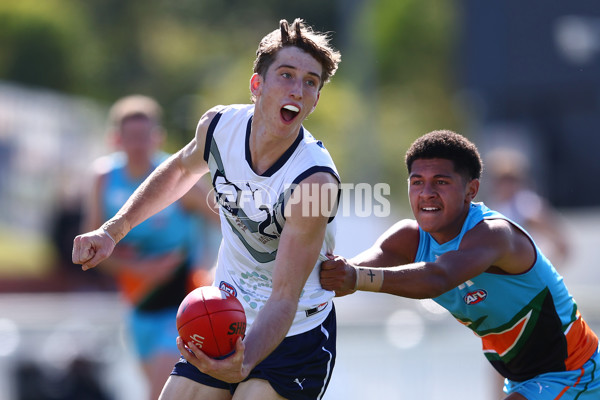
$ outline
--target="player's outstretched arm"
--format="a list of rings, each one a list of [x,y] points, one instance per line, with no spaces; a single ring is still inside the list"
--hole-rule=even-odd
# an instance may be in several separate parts
[[[357,289],[359,282],[357,267],[382,268],[408,264],[414,259],[418,242],[418,228],[413,220],[403,220],[396,223],[380,236],[372,246],[349,260],[337,255],[321,263],[320,280],[324,289],[335,291],[337,297],[354,293]],[[382,273],[377,271],[378,276]]]
[[[75,237],[72,256],[73,262],[82,265],[84,270],[97,266],[100,262],[109,257],[115,246],[131,229],[177,200],[187,192],[208,170],[208,166],[204,159],[204,146],[208,127],[216,112],[213,108],[200,119],[195,136],[186,146],[159,165],[145,181],[136,190],[116,215],[104,223],[100,229]]]
[[[344,260],[324,261],[327,279],[323,279],[324,271],[321,275],[321,280],[329,290],[348,290],[354,284],[355,290],[383,292],[404,297],[420,299],[436,297],[466,281],[486,271],[493,269],[498,272],[514,274],[522,273],[533,265],[535,255],[530,241],[524,234],[520,233],[509,223],[503,220],[492,220],[482,222],[465,235],[459,249],[442,254],[435,262],[415,262],[402,265],[379,267],[357,265]],[[378,247],[383,253],[394,252],[389,246],[391,241]],[[335,278],[336,274],[345,278]],[[354,283],[349,277],[354,277]]]

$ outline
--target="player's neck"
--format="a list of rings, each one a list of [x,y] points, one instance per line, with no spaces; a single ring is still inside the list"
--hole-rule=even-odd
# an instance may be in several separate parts
[[[132,178],[135,179],[141,178],[147,176],[149,171],[151,170],[152,166],[151,162],[148,160],[129,160],[126,167],[128,175]]]
[[[279,160],[282,156],[293,144],[298,137],[299,129],[290,130],[289,132],[279,132],[273,133],[267,130],[264,125],[256,124],[253,121],[248,145],[250,150],[252,164],[251,166],[255,173],[260,175],[266,171]]]

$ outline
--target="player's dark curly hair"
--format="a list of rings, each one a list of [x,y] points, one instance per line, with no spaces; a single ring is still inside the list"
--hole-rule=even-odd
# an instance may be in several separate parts
[[[405,160],[408,171],[410,173],[414,161],[418,159],[430,159],[437,158],[446,159],[452,161],[456,172],[470,179],[479,179],[481,176],[483,165],[479,152],[476,146],[463,136],[452,131],[448,130],[436,130],[420,137],[411,145],[406,154]]]
[[[341,54],[330,45],[330,39],[328,34],[314,31],[311,27],[305,25],[303,19],[297,18],[290,26],[287,20],[283,19],[280,22],[280,28],[266,35],[261,41],[256,52],[257,57],[254,62],[254,72],[264,76],[275,59],[277,52],[286,46],[295,46],[310,54],[322,65],[323,69],[319,90],[334,75],[341,60]]]

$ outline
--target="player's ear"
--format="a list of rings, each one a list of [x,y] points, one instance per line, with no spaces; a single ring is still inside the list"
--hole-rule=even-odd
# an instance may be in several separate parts
[[[478,192],[480,183],[479,179],[472,179],[467,183],[466,192],[466,201],[469,202],[473,201],[476,196]]]
[[[262,78],[258,73],[254,73],[251,78],[250,81],[250,88],[251,92],[254,96],[258,96],[260,93],[261,86],[262,82]]]

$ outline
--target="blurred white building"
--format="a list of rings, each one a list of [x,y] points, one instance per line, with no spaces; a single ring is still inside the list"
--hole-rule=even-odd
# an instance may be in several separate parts
[[[86,188],[86,178],[90,160],[105,152],[104,134],[106,110],[89,100],[62,95],[55,92],[28,88],[0,81],[0,278],[17,270],[25,274],[42,265],[48,255],[44,237],[53,212],[59,205],[66,206],[78,198]]]

